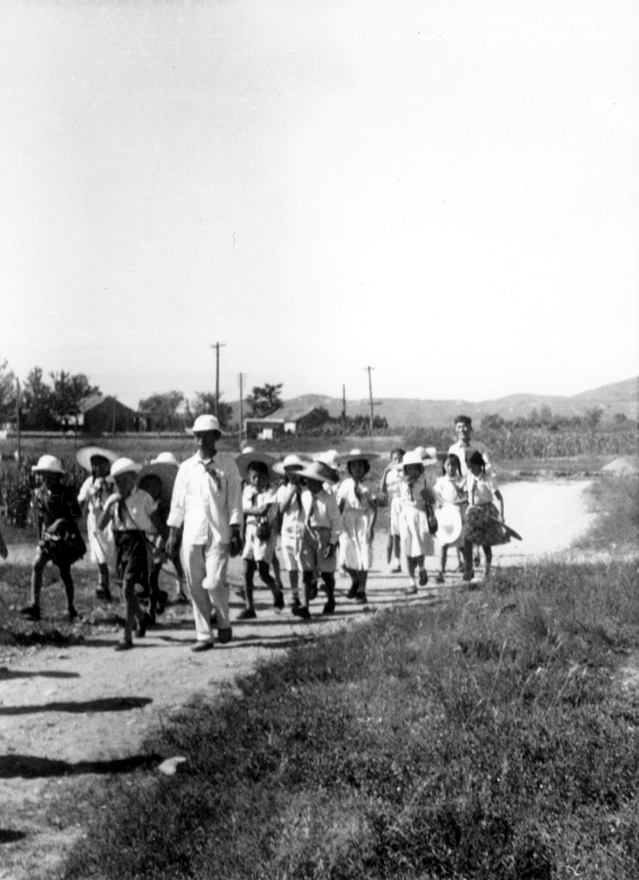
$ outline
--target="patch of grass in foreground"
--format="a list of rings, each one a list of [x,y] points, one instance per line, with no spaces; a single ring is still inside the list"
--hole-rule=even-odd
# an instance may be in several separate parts
[[[510,878],[637,878],[639,869],[639,697],[623,697],[610,679],[628,652],[639,647],[639,592],[635,564],[548,566],[521,575],[501,573],[484,591],[456,598],[438,612],[406,607],[378,613],[368,623],[292,651],[282,660],[264,665],[220,701],[188,707],[148,743],[149,751],[188,757],[185,771],[170,779],[142,772],[127,781],[113,781],[97,805],[88,835],[69,856],[64,878],[317,878]]]

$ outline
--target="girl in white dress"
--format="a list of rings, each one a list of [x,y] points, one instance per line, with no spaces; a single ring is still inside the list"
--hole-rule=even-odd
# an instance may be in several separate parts
[[[377,503],[378,485],[366,475],[370,472],[370,461],[380,457],[375,453],[368,453],[355,449],[341,459],[346,462],[349,475],[340,485],[337,490],[337,500],[343,523],[343,531],[340,537],[344,563],[353,583],[347,597],[361,603],[367,602],[366,589],[368,572],[372,565],[374,528],[377,515]]]
[[[461,463],[459,457],[451,452],[444,461],[444,474],[438,478],[434,486],[434,491],[439,509],[447,505],[455,505],[463,521],[468,502],[465,478],[461,474]],[[438,534],[440,546],[440,570],[436,579],[438,583],[444,583],[448,547],[465,548],[465,542],[459,536],[449,543],[445,543]]]
[[[422,457],[418,451],[405,453],[402,462],[404,479],[400,485],[400,529],[402,550],[407,561],[409,584],[407,591],[409,595],[417,593],[417,579],[420,586],[425,586],[429,580],[424,565],[425,555],[433,555],[433,541],[428,528],[427,507],[433,503],[434,495],[425,478]]]
[[[82,484],[78,496],[78,501],[87,518],[87,531],[91,560],[98,568],[98,584],[96,590],[96,598],[112,602],[112,597],[110,589],[109,568],[115,567],[115,548],[112,528],[110,524],[102,532],[97,529],[97,522],[112,491],[111,485],[106,484],[111,464],[117,460],[118,456],[109,450],[93,447],[85,447],[77,451],[76,458],[83,468],[91,473]]]
[[[405,450],[398,448],[391,451],[390,461],[383,473],[380,483],[380,494],[388,499],[390,505],[389,516],[389,530],[387,548],[387,560],[391,573],[399,573],[401,569],[401,545],[399,521],[400,509],[400,483],[403,478],[401,470],[401,463]]]

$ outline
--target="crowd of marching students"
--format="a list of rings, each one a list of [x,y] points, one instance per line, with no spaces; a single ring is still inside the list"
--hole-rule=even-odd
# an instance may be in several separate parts
[[[310,605],[321,587],[327,597],[321,613],[330,616],[336,609],[336,574],[350,576],[349,601],[367,603],[367,579],[373,564],[374,533],[380,506],[389,506],[387,561],[391,572],[400,573],[404,564],[408,582],[405,593],[414,594],[429,581],[424,560],[435,553],[434,536],[438,538],[440,561],[436,582],[444,583],[449,549],[455,548],[464,583],[473,583],[473,545],[484,548],[486,576],[490,573],[493,545],[507,542],[514,533],[504,522],[504,505],[485,446],[473,440],[471,419],[460,415],[455,422],[457,440],[443,457],[434,448],[394,449],[379,481],[372,478],[371,463],[381,456],[357,448],[344,455],[331,450],[308,458],[292,454],[280,461],[266,452],[246,448],[233,460],[223,453],[216,457],[217,423],[213,416],[200,417],[192,430],[197,441],[212,435],[212,446],[181,465],[170,451],[143,466],[100,447],[84,447],[76,455],[87,476],[78,494],[65,483],[63,466],[57,457],[44,454],[32,469],[38,478],[32,502],[40,538],[32,568],[30,603],[20,610],[26,618],[39,621],[43,571],[49,561],[58,567],[66,593],[68,619],[76,619],[72,565],[87,552],[77,521],[86,514],[90,556],[97,568],[96,599],[112,602],[111,574],[114,570],[125,608],[124,634],[118,649],[131,647],[134,632],[140,638],[169,604],[193,604],[198,640],[193,651],[213,647],[208,618],[213,610],[218,616],[218,639],[223,642],[232,638],[227,606],[219,589],[228,589],[224,559],[241,553],[244,581],[240,594],[245,604],[236,619],[244,621],[256,618],[254,595],[256,574],[272,593],[274,609],[279,612],[286,606],[282,569],[286,572],[290,612],[300,619],[310,619]],[[194,465],[203,465],[195,474],[205,487],[198,496],[209,523],[201,539],[189,537],[181,547],[188,483]],[[215,570],[207,582],[207,568],[195,579],[191,547],[200,543],[206,567],[217,551]],[[160,588],[160,571],[170,571],[176,585],[172,596]],[[0,535],[0,555],[6,556],[6,548]]]

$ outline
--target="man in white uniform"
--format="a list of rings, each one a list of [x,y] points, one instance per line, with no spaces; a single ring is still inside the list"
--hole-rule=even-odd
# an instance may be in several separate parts
[[[240,525],[242,517],[241,490],[241,478],[235,462],[225,457],[217,457],[216,445],[221,435],[218,421],[213,415],[202,415],[197,418],[192,429],[198,450],[195,455],[180,465],[173,490],[170,512],[167,523],[171,530],[166,549],[169,556],[174,552],[180,529],[183,526],[182,555],[186,577],[191,596],[197,640],[192,650],[198,652],[213,648],[213,635],[211,625],[211,610],[215,608],[219,642],[224,643],[230,641],[232,634],[229,617],[229,589],[226,577],[229,556],[238,554],[242,548]]]

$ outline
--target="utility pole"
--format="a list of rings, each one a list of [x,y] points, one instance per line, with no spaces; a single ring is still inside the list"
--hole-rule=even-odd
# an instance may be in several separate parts
[[[17,464],[19,469],[21,463],[21,425],[20,418],[21,396],[21,388],[19,378],[16,381],[16,421],[17,443]]]
[[[241,372],[239,375],[239,388],[240,392],[239,409],[239,430],[240,448],[242,444],[244,429],[243,400],[243,375]]]
[[[346,431],[346,396],[345,385],[343,385],[342,390],[342,430],[344,434]]]
[[[220,372],[219,368],[220,354],[220,348],[225,347],[225,343],[216,342],[209,347],[216,349],[216,380],[215,403],[215,416],[218,417],[220,393],[219,388],[219,378]]]
[[[372,379],[371,374],[374,367],[370,366],[363,368],[368,372],[369,392],[370,414],[370,431],[371,437],[373,434],[374,412],[374,406],[380,405],[381,401],[374,401],[373,398],[372,383]]]

